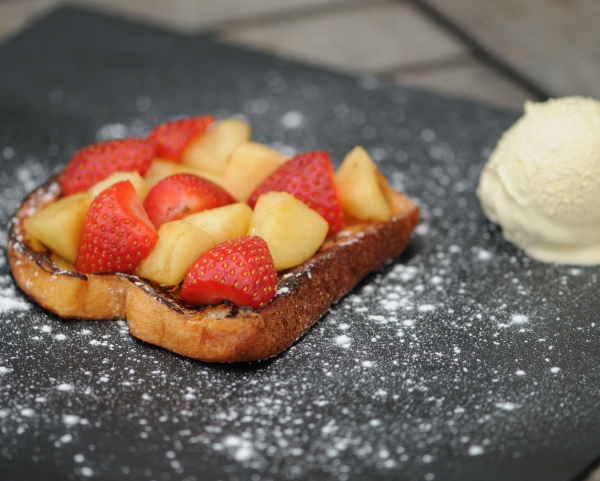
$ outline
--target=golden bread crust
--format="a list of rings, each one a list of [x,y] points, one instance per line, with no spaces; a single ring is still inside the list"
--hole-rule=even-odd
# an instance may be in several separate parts
[[[60,196],[60,188],[55,178],[30,194],[15,214],[9,226],[7,252],[14,277],[20,288],[40,305],[62,317],[93,320],[126,319],[133,335],[142,340],[194,359],[217,362],[231,362],[267,359],[283,351],[302,335],[339,299],[349,291],[368,274],[399,254],[404,250],[419,219],[419,208],[404,195],[391,191],[385,193],[393,206],[393,218],[388,222],[351,221],[339,234],[329,239],[311,259],[299,266],[279,273],[278,293],[270,304],[258,310],[239,308],[227,303],[216,306],[189,307],[185,305],[172,294],[136,276],[120,274],[87,275],[62,269],[49,259],[48,252],[36,252],[25,236],[23,220]]]

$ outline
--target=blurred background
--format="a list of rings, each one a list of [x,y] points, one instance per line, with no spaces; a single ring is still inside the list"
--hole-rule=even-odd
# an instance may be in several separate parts
[[[594,0],[159,0],[0,0],[0,44],[52,9],[65,4],[80,6],[190,34],[207,34],[224,41],[278,54],[335,70],[368,76],[380,76],[394,83],[470,100],[511,111],[521,111],[524,100],[542,100],[549,97],[580,95],[600,98],[600,1]]]

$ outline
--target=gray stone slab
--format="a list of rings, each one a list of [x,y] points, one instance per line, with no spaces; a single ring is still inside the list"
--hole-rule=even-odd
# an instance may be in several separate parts
[[[427,68],[399,71],[392,74],[391,78],[397,83],[404,86],[414,87],[458,98],[477,101],[492,106],[522,112],[524,100],[538,100],[533,94],[503,76],[492,68],[470,57],[464,57],[448,64],[437,65]]]
[[[260,26],[227,30],[221,35],[222,39],[233,43],[252,46],[260,49],[325,66],[350,72],[384,72],[403,66],[425,62],[434,62],[465,53],[466,49],[461,43],[441,30],[420,12],[407,3],[383,2],[377,5],[369,5],[297,20],[291,20]]]
[[[185,31],[195,31],[213,27],[221,23],[304,9],[342,4],[354,1],[350,0],[246,0],[136,0],[72,0],[71,3],[91,6],[120,13],[133,18],[146,20]]]
[[[356,3],[356,0],[230,0],[65,0],[0,0],[0,38],[14,34],[41,14],[45,13],[50,9],[62,4],[68,4],[89,7],[103,12],[116,14],[136,20],[140,20],[186,32],[193,32],[214,28],[220,24],[275,15],[352,3]]]
[[[556,96],[579,94],[600,98],[600,2],[593,0],[570,1],[566,0],[512,0],[508,1],[486,0],[422,0],[441,12],[484,47],[530,80]]]

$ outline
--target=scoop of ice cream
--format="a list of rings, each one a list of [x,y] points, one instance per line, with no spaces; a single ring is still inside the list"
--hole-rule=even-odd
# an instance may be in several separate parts
[[[489,219],[501,226],[505,238],[519,245],[532,257],[543,261],[585,265],[600,264],[600,102],[589,98],[569,97],[541,103],[526,102],[524,116],[503,135],[482,173],[477,191],[484,211]]]

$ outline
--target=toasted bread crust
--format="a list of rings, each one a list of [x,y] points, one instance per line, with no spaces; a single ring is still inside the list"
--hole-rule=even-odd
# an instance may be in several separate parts
[[[126,319],[133,335],[142,340],[194,359],[217,362],[231,362],[267,359],[283,351],[302,335],[338,300],[368,274],[403,251],[419,219],[419,208],[404,195],[392,191],[387,193],[393,207],[393,218],[388,222],[349,222],[342,232],[327,241],[315,255],[301,266],[279,273],[278,293],[270,304],[258,310],[238,308],[226,302],[217,306],[190,307],[159,287],[135,276],[122,274],[84,275],[77,272],[63,270],[50,260],[47,252],[36,252],[25,236],[23,220],[60,196],[60,188],[54,179],[30,194],[15,214],[9,226],[7,252],[14,277],[20,288],[40,305],[62,317],[93,320]]]

